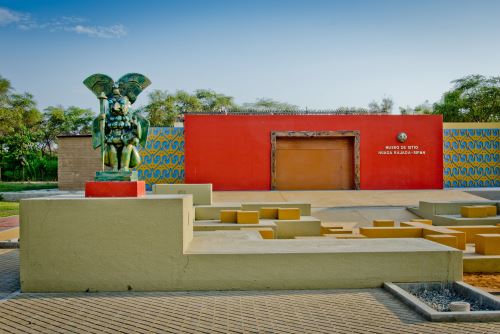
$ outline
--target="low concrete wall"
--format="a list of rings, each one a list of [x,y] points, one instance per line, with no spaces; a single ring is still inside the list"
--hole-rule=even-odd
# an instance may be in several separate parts
[[[480,200],[478,201],[456,202],[435,202],[419,201],[419,208],[408,208],[410,211],[423,218],[432,220],[433,225],[440,226],[463,226],[468,225],[472,226],[477,225],[495,225],[500,223],[500,219],[499,216],[480,218],[463,218],[460,214],[460,206],[487,205],[495,205],[500,209],[500,202],[496,201]]]
[[[193,195],[193,205],[212,205],[212,184],[154,184],[152,188],[154,194],[189,194]]]
[[[242,210],[249,211],[258,211],[262,208],[266,207],[285,208],[300,208],[300,216],[311,216],[311,203],[287,202],[246,202],[241,205]]]
[[[215,232],[198,237],[193,235],[193,223],[194,213],[191,195],[151,195],[141,198],[86,198],[75,196],[21,200],[21,291],[26,292],[104,291],[236,290],[257,289],[309,289],[379,287],[384,281],[408,282],[461,280],[462,275],[462,252],[422,239],[326,240],[243,240]]]

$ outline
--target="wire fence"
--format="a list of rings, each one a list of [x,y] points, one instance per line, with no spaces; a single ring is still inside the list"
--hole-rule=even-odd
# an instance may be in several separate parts
[[[238,109],[236,110],[206,111],[188,112],[182,113],[185,115],[386,115],[391,114],[386,112],[377,112],[366,110],[347,110],[343,109],[321,110],[272,110],[244,109]]]

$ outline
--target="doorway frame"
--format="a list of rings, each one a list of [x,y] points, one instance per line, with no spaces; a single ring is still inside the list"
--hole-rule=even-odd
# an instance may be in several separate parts
[[[354,137],[354,190],[360,190],[360,130],[337,130],[335,131],[271,131],[271,190],[276,190],[276,161],[277,139],[285,137],[285,138],[296,137],[306,138],[329,137]]]

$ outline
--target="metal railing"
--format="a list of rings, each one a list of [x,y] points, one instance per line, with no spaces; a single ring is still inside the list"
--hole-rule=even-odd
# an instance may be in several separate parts
[[[376,112],[365,110],[347,110],[340,108],[339,109],[325,110],[307,110],[309,109],[301,110],[269,110],[247,109],[226,110],[216,111],[210,111],[184,112],[183,115],[388,115],[391,113],[384,113]]]

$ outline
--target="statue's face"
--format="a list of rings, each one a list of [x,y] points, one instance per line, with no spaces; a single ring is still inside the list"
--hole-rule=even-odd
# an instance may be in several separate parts
[[[126,115],[128,112],[129,106],[130,104],[127,98],[128,97],[120,96],[116,96],[118,97],[113,97],[109,102],[109,106],[112,114],[117,115]]]

